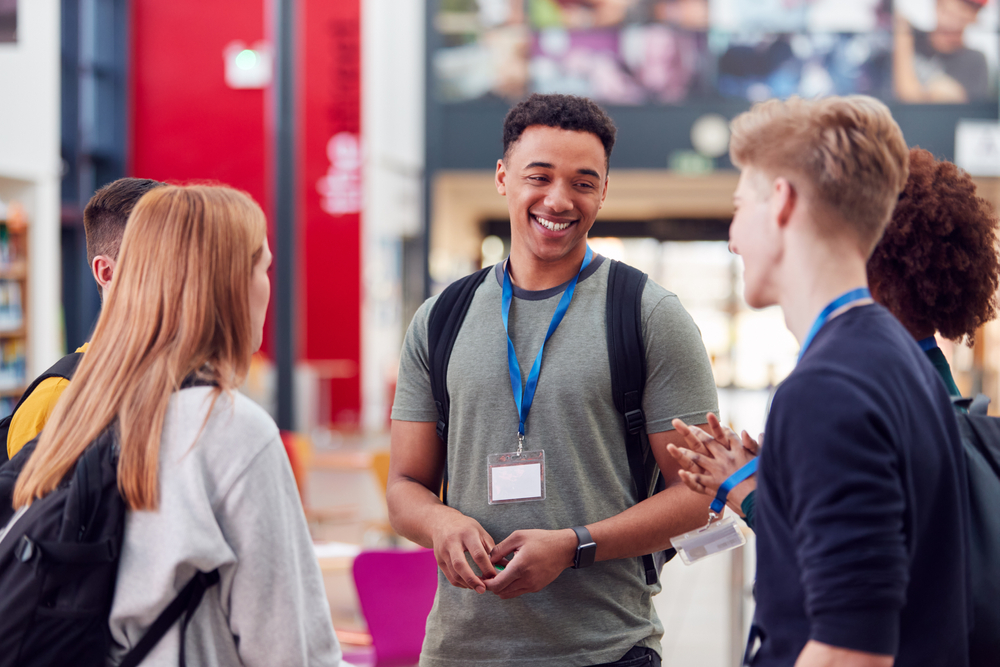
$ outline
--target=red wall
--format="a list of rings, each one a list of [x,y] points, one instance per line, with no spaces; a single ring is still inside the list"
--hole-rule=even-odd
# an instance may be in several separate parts
[[[250,44],[265,38],[263,2],[241,0],[175,1],[133,0],[131,7],[130,111],[129,174],[133,176],[174,182],[215,181],[247,191],[271,218],[271,196],[266,158],[267,135],[265,127],[266,98],[264,89],[229,89],[224,80],[223,48],[235,39]],[[263,350],[270,353],[269,327],[265,327]]]
[[[213,180],[248,191],[271,218],[272,199],[269,160],[272,134],[269,91],[232,89],[225,84],[223,50],[234,39],[250,45],[266,37],[265,12],[271,10],[271,0],[134,0],[131,4],[131,43],[130,175],[172,181]],[[360,57],[359,0],[304,0],[300,1],[299,84],[300,192],[298,201],[300,357],[310,360],[335,362],[319,365],[337,378],[330,381],[330,413],[336,421],[356,425],[360,411],[360,213],[332,215],[326,211],[316,183],[332,168],[326,145],[336,132],[360,133]],[[265,328],[264,351],[271,349]]]
[[[331,417],[337,422],[358,424],[360,416],[360,363],[361,251],[359,202],[360,198],[360,156],[351,150],[360,141],[360,0],[310,0],[303,3],[304,67],[303,106],[305,119],[303,140],[304,172],[301,186],[305,213],[302,241],[305,255],[304,306],[305,318],[304,357],[311,360],[333,360],[327,367],[330,372]],[[341,151],[331,156],[330,141],[339,134]],[[321,190],[331,195],[324,199]],[[328,185],[319,185],[325,178]]]
[[[171,2],[135,0],[131,3],[132,24],[130,172],[136,176],[165,180],[213,179],[247,191],[269,212],[270,200],[265,171],[265,94],[263,90],[236,90],[225,86],[223,48],[234,39],[250,44],[264,38],[263,3],[244,0],[175,0]]]

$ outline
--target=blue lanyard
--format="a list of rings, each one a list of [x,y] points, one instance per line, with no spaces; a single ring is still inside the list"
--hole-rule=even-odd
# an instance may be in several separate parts
[[[825,307],[818,316],[807,335],[803,343],[798,356],[798,361],[800,361],[815,337],[822,328],[828,321],[834,312],[848,305],[858,301],[871,298],[871,293],[867,287],[853,289],[834,300]]]
[[[919,346],[925,353],[931,350],[939,347],[936,340],[935,336],[931,336],[918,341]]]
[[[835,299],[822,310],[808,333],[800,351],[798,359],[800,360],[817,334],[828,321],[833,313],[848,305],[861,300],[871,298],[869,288],[857,288],[846,293]],[[756,473],[760,457],[755,457],[727,478],[720,486],[715,497],[710,506],[710,510],[717,515],[723,510],[728,495],[734,487]]]
[[[540,373],[540,368],[545,344],[560,324],[566,313],[576,288],[580,275],[592,260],[593,253],[588,244],[580,269],[567,286],[558,304],[541,347],[530,370],[526,384],[522,390],[521,371],[509,333],[508,321],[513,295],[513,290],[509,272],[509,257],[505,268],[502,295],[502,317],[507,339],[507,350],[510,380],[515,402],[519,416],[519,424],[518,433],[520,450],[525,432],[525,423],[532,404]]]
[[[759,457],[755,457],[735,472],[722,483],[719,488],[715,498],[710,506],[710,510],[717,515],[721,513],[725,505],[726,500],[729,493],[733,488],[756,472],[758,467]]]

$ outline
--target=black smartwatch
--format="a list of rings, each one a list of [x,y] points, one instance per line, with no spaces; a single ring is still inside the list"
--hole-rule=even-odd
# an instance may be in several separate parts
[[[593,540],[588,529],[582,526],[571,528],[576,533],[578,540],[578,545],[574,557],[573,568],[578,569],[590,566],[595,562],[597,544]]]

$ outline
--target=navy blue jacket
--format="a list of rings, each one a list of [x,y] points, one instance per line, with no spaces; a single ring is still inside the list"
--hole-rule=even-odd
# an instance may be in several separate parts
[[[959,434],[948,396],[939,376],[914,340],[890,313],[877,304],[852,308],[823,327],[794,371],[776,392],[766,426],[756,501],[757,564],[756,611],[750,645],[761,639],[753,665],[792,665],[809,639],[857,651],[896,655],[895,666],[966,666],[969,617],[967,573],[967,499],[964,461]]]

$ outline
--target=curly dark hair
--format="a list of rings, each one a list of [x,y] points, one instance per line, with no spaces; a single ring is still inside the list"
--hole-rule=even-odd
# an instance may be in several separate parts
[[[571,95],[555,94],[540,94],[536,93],[517,104],[508,111],[503,124],[503,157],[507,158],[512,147],[528,127],[535,125],[559,128],[565,130],[589,132],[597,136],[604,147],[607,167],[615,141],[617,129],[609,115],[590,99]]]
[[[970,176],[950,162],[936,160],[930,152],[915,147],[910,152],[909,178],[882,237],[867,264],[868,281],[877,300],[890,310],[910,331],[937,331],[947,339],[972,345],[977,328],[996,317],[1000,262],[997,250],[997,217],[992,205],[975,194],[977,188]]]

